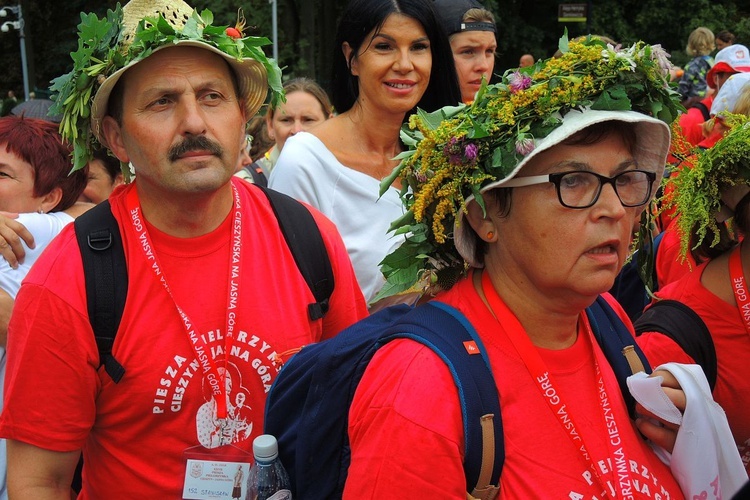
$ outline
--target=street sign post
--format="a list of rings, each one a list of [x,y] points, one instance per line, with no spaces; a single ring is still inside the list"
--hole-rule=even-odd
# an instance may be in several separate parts
[[[588,9],[586,3],[570,3],[566,4],[560,4],[558,7],[558,22],[587,22]]]

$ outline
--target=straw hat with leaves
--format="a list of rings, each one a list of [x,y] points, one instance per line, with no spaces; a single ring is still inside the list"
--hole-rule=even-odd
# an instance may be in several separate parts
[[[272,92],[271,104],[278,104],[282,98],[281,72],[275,60],[265,57],[262,46],[271,43],[267,38],[244,36],[243,32],[245,21],[240,11],[236,26],[213,26],[213,15],[208,9],[198,13],[182,0],[133,0],[121,8],[119,4],[114,10],[108,10],[106,17],[100,19],[94,14],[81,14],[78,49],[71,54],[74,65],[72,72],[55,79],[51,87],[57,101],[52,111],[62,114],[60,129],[62,136],[74,145],[74,171],[84,167],[91,158],[96,142],[108,146],[100,128],[102,120],[107,113],[110,95],[117,82],[125,72],[158,50],[179,45],[203,48],[223,57],[234,72],[240,99],[244,104],[245,116],[252,117],[265,101],[269,86]]]

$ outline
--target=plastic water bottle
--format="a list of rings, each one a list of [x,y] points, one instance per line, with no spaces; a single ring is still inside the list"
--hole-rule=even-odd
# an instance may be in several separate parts
[[[291,500],[290,481],[287,473],[278,457],[278,443],[274,436],[266,434],[257,437],[253,442],[253,450],[255,462],[250,469],[247,486],[247,500]]]

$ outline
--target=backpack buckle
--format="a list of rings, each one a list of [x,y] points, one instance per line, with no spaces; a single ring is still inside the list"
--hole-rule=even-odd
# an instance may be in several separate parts
[[[113,236],[109,230],[103,230],[101,231],[93,232],[88,235],[87,240],[88,245],[92,250],[97,251],[103,251],[109,249],[112,245],[114,240]]]

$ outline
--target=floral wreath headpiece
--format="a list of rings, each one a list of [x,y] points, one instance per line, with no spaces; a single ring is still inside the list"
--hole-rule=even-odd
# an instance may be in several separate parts
[[[402,183],[400,195],[406,211],[389,229],[397,235],[405,235],[405,242],[381,262],[381,269],[387,281],[375,300],[402,292],[422,291],[435,285],[443,289],[448,288],[467,271],[467,263],[456,248],[453,231],[461,212],[466,213],[466,201],[472,196],[484,210],[481,190],[492,183],[507,178],[542,139],[561,126],[563,117],[572,110],[636,111],[670,124],[681,110],[678,94],[669,85],[669,55],[659,46],[638,42],[627,48],[616,47],[592,36],[569,42],[566,33],[560,40],[561,57],[539,61],[531,67],[507,71],[499,83],[482,86],[472,104],[446,107],[431,113],[418,110],[401,131],[401,139],[408,149],[399,155],[400,163],[381,184],[381,196],[398,177]]]
[[[723,221],[726,217],[720,216],[724,209],[723,195],[734,186],[750,186],[750,117],[743,115],[724,113],[722,117],[726,126],[731,127],[727,134],[712,147],[687,158],[677,174],[668,181],[675,188],[673,193],[664,199],[665,208],[675,207],[679,217],[675,219],[681,241],[680,253],[684,259],[691,249],[690,244],[692,235],[696,235],[692,248],[697,248],[706,238],[712,236],[711,246],[717,245],[720,240],[720,234],[717,217]]]
[[[265,101],[267,89],[271,88],[271,104],[276,105],[283,100],[281,71],[274,59],[266,57],[261,47],[272,43],[266,37],[243,36],[244,18],[240,10],[236,26],[213,26],[213,14],[208,9],[199,13],[181,0],[133,0],[123,7],[118,3],[115,10],[108,10],[106,17],[100,19],[94,14],[81,13],[81,22],[78,26],[79,34],[78,49],[70,54],[74,62],[72,71],[53,80],[50,90],[54,93],[55,104],[50,112],[61,114],[60,132],[63,138],[73,145],[73,171],[83,168],[92,158],[92,151],[99,144],[104,144],[100,129],[100,122],[104,115],[109,95],[115,82],[125,70],[146,58],[157,50],[182,43],[204,47],[224,57],[237,75],[240,97],[244,98],[246,115],[250,118]],[[98,96],[104,86],[106,96]],[[129,170],[123,168],[124,174],[129,175]]]

